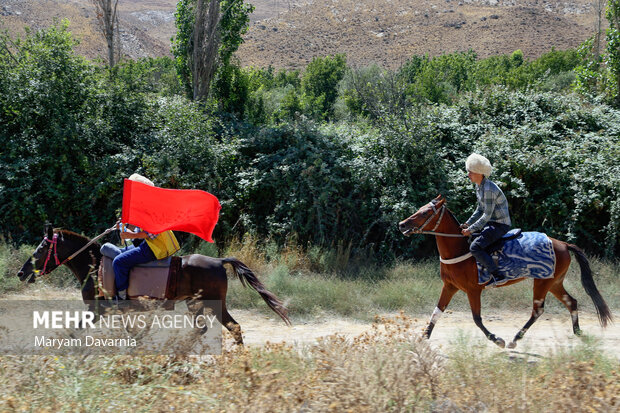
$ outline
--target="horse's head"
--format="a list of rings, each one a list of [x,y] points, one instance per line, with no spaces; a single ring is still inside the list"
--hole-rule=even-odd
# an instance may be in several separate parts
[[[58,236],[54,232],[51,224],[46,224],[45,232],[46,234],[41,242],[35,250],[32,255],[24,264],[17,274],[21,281],[26,281],[27,279],[29,283],[34,283],[37,276],[45,274],[41,273],[48,273],[58,266],[57,257],[56,245]]]
[[[433,228],[431,224],[439,219],[439,212],[446,201],[442,195],[438,195],[437,197],[427,204],[422,207],[416,212],[408,218],[400,222],[398,225],[399,230],[406,236],[426,230],[430,230]]]

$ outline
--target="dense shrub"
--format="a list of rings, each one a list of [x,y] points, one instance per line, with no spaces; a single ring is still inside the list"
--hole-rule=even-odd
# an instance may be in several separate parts
[[[337,135],[324,134],[308,125],[289,126],[285,125],[277,128],[265,128],[243,138],[240,144],[240,160],[247,168],[237,173],[240,192],[234,202],[243,207],[242,224],[245,229],[280,239],[296,234],[302,243],[309,241],[320,244],[330,243],[340,239],[349,239],[359,233],[360,219],[353,211],[355,200],[358,196],[348,163],[348,149]]]
[[[570,89],[575,78],[573,70],[581,61],[577,50],[558,51],[553,50],[532,61],[524,61],[522,51],[518,50],[510,55],[499,55],[479,60],[473,51],[452,53],[432,58],[425,56],[413,56],[395,72],[372,66],[348,70],[339,86],[340,104],[349,112],[341,111],[339,118],[355,117],[359,115],[374,120],[389,116],[396,117],[410,106],[417,106],[421,104],[454,104],[464,93],[496,86],[504,86],[511,90],[522,90],[533,88],[549,91],[565,92]]]
[[[109,76],[104,69],[98,68],[73,53],[74,43],[65,23],[39,32],[29,32],[24,41],[2,39],[10,48],[0,48],[0,88],[3,92],[0,97],[0,212],[2,219],[2,232],[17,241],[32,241],[38,237],[43,223],[48,220],[77,230],[91,230],[106,227],[113,220],[120,201],[120,177],[139,166],[137,151],[141,150],[143,131],[149,127],[141,118],[148,105],[141,91],[149,89],[144,77],[134,75],[134,71],[121,68],[115,76]]]
[[[343,77],[346,69],[346,59],[343,54],[332,56],[328,56],[323,58],[317,57],[312,60],[306,68],[301,80],[301,90],[303,94],[304,111],[314,118],[320,120],[330,119],[333,114],[333,106],[337,97],[337,86]]]
[[[508,196],[515,225],[574,242],[594,253],[614,257],[620,252],[619,155],[620,113],[606,105],[588,103],[566,93],[532,91],[548,82],[552,91],[574,63],[571,52],[552,52],[530,63],[523,60],[520,53],[477,61],[473,53],[460,53],[432,59],[414,57],[397,73],[374,67],[345,71],[344,56],[316,58],[304,72],[242,69],[229,65],[216,81],[217,99],[198,104],[176,94],[170,75],[171,61],[129,61],[109,72],[76,56],[66,24],[30,34],[22,41],[0,39],[6,47],[0,47],[0,193],[1,233],[17,242],[34,242],[44,221],[93,235],[114,222],[121,206],[122,179],[134,172],[143,172],[164,188],[199,188],[215,194],[223,205],[215,236],[220,242],[249,233],[269,243],[334,248],[384,259],[430,254],[434,249],[432,237],[403,238],[395,225],[439,193],[447,195],[450,207],[461,221],[471,214],[475,201],[473,187],[464,174],[463,161],[473,150],[488,156],[495,166],[493,177]],[[326,122],[338,113],[342,123]]]
[[[476,62],[476,54],[472,51],[469,52],[448,54],[436,57],[425,62],[411,83],[408,92],[408,94],[416,98],[433,103],[450,103],[459,93],[473,89],[474,85],[472,75]]]
[[[499,181],[508,197],[515,225],[528,230],[540,230],[558,238],[577,243],[593,252],[613,256],[619,252],[618,229],[620,223],[618,216],[620,185],[620,166],[618,162],[620,113],[606,106],[584,106],[576,97],[549,93],[521,93],[498,89],[465,96],[454,108],[459,111],[458,120],[442,133],[443,137],[459,134],[452,142],[442,138],[444,150],[454,144],[471,142],[470,150],[476,150],[487,155],[496,168],[492,179]],[[461,146],[464,157],[468,150]],[[462,168],[462,164],[456,163],[455,168]],[[449,115],[446,121],[455,117]],[[465,134],[472,134],[468,140]]]
[[[246,119],[256,125],[282,122],[295,119],[302,112],[301,101],[301,80],[299,70],[280,70],[276,74],[271,66],[265,69],[250,68],[245,70],[248,81],[248,97],[246,111]]]

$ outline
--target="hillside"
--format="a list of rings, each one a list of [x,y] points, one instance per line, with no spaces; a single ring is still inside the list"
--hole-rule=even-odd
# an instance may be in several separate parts
[[[526,58],[534,58],[554,47],[560,49],[575,47],[593,34],[595,17],[591,4],[587,0],[553,1],[519,0],[483,0],[479,1],[431,0],[361,0],[317,0],[312,4],[296,8],[278,18],[272,18],[253,24],[238,54],[243,64],[261,66],[271,64],[277,67],[303,67],[315,56],[338,53],[346,53],[349,65],[359,66],[374,62],[386,67],[398,67],[413,54],[437,55],[447,52],[473,50],[481,57],[509,53],[521,48]]]
[[[302,0],[281,1],[273,0],[253,0],[256,9],[244,43],[237,54],[243,66],[302,68],[315,56],[339,53],[346,53],[349,64],[359,66],[374,62],[386,67],[397,67],[413,54],[437,55],[442,53],[472,49],[482,57],[522,50],[527,58],[534,58],[554,47],[560,49],[575,47],[593,34],[595,17],[592,5],[588,0],[381,0],[314,0],[308,4]],[[105,56],[105,43],[98,30],[93,7],[88,0],[0,0],[1,26],[13,33],[22,33],[25,25],[35,29],[48,26],[56,18],[70,19],[70,29],[81,41],[78,52],[90,59]],[[119,7],[123,52],[132,58],[169,55],[170,39],[175,34],[174,19],[176,0],[120,0]]]

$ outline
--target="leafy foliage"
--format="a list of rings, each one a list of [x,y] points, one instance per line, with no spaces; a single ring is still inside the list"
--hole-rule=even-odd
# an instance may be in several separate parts
[[[606,14],[609,24],[607,31],[607,53],[605,57],[605,63],[611,74],[614,81],[610,84],[611,90],[607,93],[612,96],[616,107],[620,106],[620,1],[616,0],[609,0]]]
[[[396,73],[376,67],[347,69],[344,56],[317,58],[302,72],[256,68],[242,69],[233,64],[222,68],[214,85],[218,98],[199,105],[184,96],[172,74],[173,62],[167,59],[130,61],[116,67],[113,74],[73,54],[74,43],[65,24],[28,34],[23,40],[0,37],[0,193],[1,233],[17,242],[36,240],[44,220],[93,235],[113,223],[120,207],[122,179],[136,171],[148,175],[160,186],[171,188],[199,188],[215,194],[223,205],[215,235],[219,242],[249,234],[273,244],[299,245],[309,249],[326,247],[381,259],[427,255],[435,249],[431,237],[404,238],[395,225],[439,193],[448,196],[450,208],[462,222],[474,210],[474,192],[464,173],[463,161],[474,150],[486,155],[495,166],[493,178],[507,194],[515,226],[571,241],[595,253],[615,258],[620,251],[620,141],[620,112],[605,104],[585,101],[563,89],[576,62],[575,51],[553,51],[529,63],[518,53],[479,60],[470,52],[434,58],[414,57]]]
[[[141,78],[132,77],[131,71],[120,70],[120,75],[114,79],[104,74],[106,69],[98,69],[73,53],[74,43],[65,23],[37,32],[29,32],[25,40],[3,38],[4,44],[9,45],[0,56],[0,88],[3,92],[0,98],[0,144],[4,149],[0,153],[0,209],[2,216],[2,231],[17,240],[31,240],[38,237],[42,224],[48,220],[76,229],[99,228],[111,222],[120,198],[120,176],[138,166],[135,151],[140,148],[140,136],[145,127],[140,117],[147,104],[140,90],[146,87]]]
[[[171,51],[174,57],[175,67],[181,84],[182,84],[186,94],[189,98],[193,97],[192,79],[190,63],[191,48],[193,28],[195,21],[195,14],[193,11],[193,6],[196,0],[180,0],[177,4],[177,8],[175,14],[175,23],[177,30],[176,35],[171,39],[172,43]]]
[[[328,56],[324,58],[316,57],[309,63],[301,79],[301,90],[303,94],[304,110],[316,119],[322,120],[331,118],[333,111],[332,107],[337,97],[337,86],[344,75],[346,67],[346,59],[343,54],[332,56]]]
[[[606,31],[606,52],[601,56],[595,52],[595,42],[593,37],[584,42],[579,51],[581,59],[581,63],[576,69],[575,89],[582,94],[591,97],[601,98],[616,107],[620,107],[620,2],[616,0],[610,0],[607,5],[606,15],[609,25]]]
[[[372,120],[381,119],[389,116],[402,118],[399,114],[408,107],[423,104],[441,104],[452,105],[465,93],[501,85],[513,90],[524,90],[535,87],[539,89],[561,92],[569,90],[574,78],[573,70],[580,62],[579,54],[575,50],[559,51],[553,50],[530,62],[524,60],[522,51],[518,50],[510,55],[499,55],[479,60],[473,51],[448,54],[431,58],[424,56],[413,56],[395,73],[373,66],[348,71],[340,85],[340,97],[347,110],[341,117],[361,115]]]
[[[236,98],[229,95],[240,87],[239,69],[236,64],[231,64],[231,57],[243,41],[242,35],[247,31],[249,23],[249,15],[254,11],[254,6],[241,0],[222,0],[220,4],[221,16],[219,24],[219,33],[220,43],[218,51],[218,70],[215,85],[212,89],[215,98],[223,100],[223,110],[234,111],[241,107],[238,102],[230,102]],[[193,51],[193,36],[195,21],[195,10],[197,0],[180,0],[177,4],[177,9],[175,13],[175,24],[177,28],[177,35],[172,38],[172,53],[175,58],[175,64],[179,78],[189,98],[193,97],[191,61],[190,57]],[[244,100],[244,96],[242,95],[235,100]]]

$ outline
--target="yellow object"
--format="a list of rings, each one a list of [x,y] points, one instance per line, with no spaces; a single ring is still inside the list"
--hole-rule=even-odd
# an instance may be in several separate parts
[[[180,248],[179,244],[173,232],[169,230],[161,233],[157,235],[154,239],[146,238],[147,243],[157,259],[162,259],[167,257],[177,252]]]

